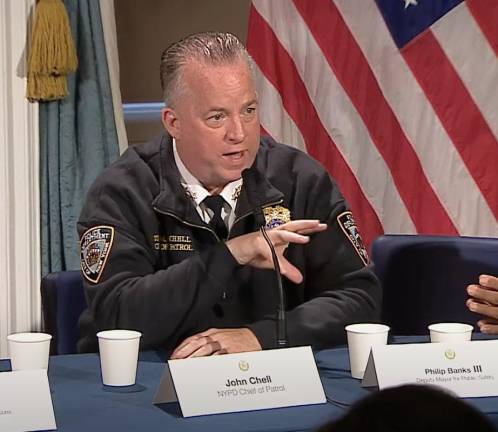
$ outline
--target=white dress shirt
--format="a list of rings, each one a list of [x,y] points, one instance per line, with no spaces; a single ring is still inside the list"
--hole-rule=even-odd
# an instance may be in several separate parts
[[[212,211],[202,202],[210,194],[199,181],[193,175],[186,167],[183,163],[178,153],[175,139],[173,139],[173,145],[174,159],[180,173],[181,179],[181,183],[188,195],[190,195],[196,205],[196,209],[204,222],[209,223],[213,215]],[[233,224],[235,217],[235,210],[241,187],[243,182],[242,178],[227,184],[220,193],[225,201],[221,212],[221,216],[229,231]]]

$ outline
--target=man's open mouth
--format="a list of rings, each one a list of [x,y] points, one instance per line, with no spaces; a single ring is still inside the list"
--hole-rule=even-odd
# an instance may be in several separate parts
[[[223,156],[230,159],[235,160],[241,159],[243,157],[244,153],[244,151],[237,151],[239,152],[234,152],[224,153]]]

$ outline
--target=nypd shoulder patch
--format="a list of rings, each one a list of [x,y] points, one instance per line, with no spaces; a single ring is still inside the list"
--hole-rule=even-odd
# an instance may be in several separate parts
[[[366,266],[369,261],[368,253],[364,245],[354,219],[352,212],[346,211],[337,216],[338,223],[346,236],[350,241],[355,249],[357,253]]]
[[[80,241],[81,263],[81,267],[84,277],[89,281],[93,283],[97,283],[105,267],[109,253],[112,247],[114,236],[114,227],[105,225],[100,225],[88,229],[82,236]]]
[[[268,229],[272,229],[291,221],[291,215],[290,210],[282,206],[276,205],[278,206],[273,206],[262,208],[265,219],[266,225],[264,226]]]

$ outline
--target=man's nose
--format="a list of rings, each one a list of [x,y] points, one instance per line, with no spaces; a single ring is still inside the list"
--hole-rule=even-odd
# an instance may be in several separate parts
[[[226,135],[228,140],[233,143],[237,143],[243,141],[246,136],[246,133],[243,122],[239,116],[234,116],[229,123]]]

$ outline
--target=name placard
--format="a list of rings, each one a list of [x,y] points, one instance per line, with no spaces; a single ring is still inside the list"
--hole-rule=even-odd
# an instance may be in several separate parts
[[[22,431],[49,430],[56,430],[56,425],[46,370],[22,370],[24,371],[0,372],[0,431]]]
[[[174,401],[177,397],[184,417],[220,413],[235,412],[262,409],[324,403],[326,399],[310,346],[284,349],[272,350],[168,361],[169,369],[166,368],[154,400],[156,404]]]
[[[487,340],[453,343],[429,343],[374,346],[371,351],[362,385],[367,387],[378,385],[380,389],[409,383],[438,385],[452,391],[459,397],[475,397],[498,396],[498,340]]]

